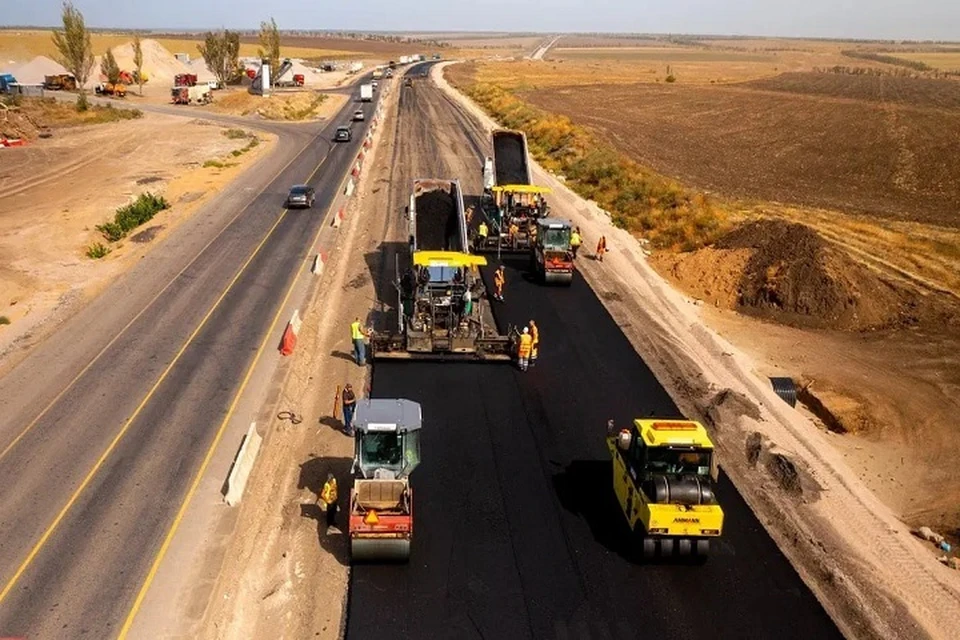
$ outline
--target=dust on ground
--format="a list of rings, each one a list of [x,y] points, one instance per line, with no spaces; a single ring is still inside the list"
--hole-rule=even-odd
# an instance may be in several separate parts
[[[210,110],[220,113],[244,116],[258,116],[265,119],[291,121],[311,120],[328,117],[338,112],[349,96],[341,94],[327,94],[311,91],[275,92],[269,96],[254,95],[242,89],[216,92]]]
[[[2,150],[0,174],[0,254],[0,312],[11,324],[0,327],[0,356],[5,367],[11,365],[15,348],[21,353],[143,255],[150,245],[167,234],[239,174],[243,167],[272,147],[273,138],[259,134],[265,143],[250,147],[251,137],[233,138],[224,135],[225,127],[198,120],[187,122],[179,117],[145,114],[143,118],[110,124],[53,129],[53,137],[20,147]],[[144,192],[160,193],[172,204],[131,237],[116,243],[108,243],[94,227],[112,217],[116,208],[125,205]],[[99,241],[112,250],[104,259],[87,258],[86,248]],[[205,161],[223,159],[224,168],[203,167]],[[237,158],[231,153],[246,148]]]

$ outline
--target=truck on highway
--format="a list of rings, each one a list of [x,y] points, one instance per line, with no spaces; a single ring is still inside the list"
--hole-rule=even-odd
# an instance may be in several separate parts
[[[634,551],[642,560],[663,557],[694,557],[703,562],[709,553],[711,539],[718,538],[722,533],[724,514],[716,499],[714,490],[717,474],[714,446],[703,426],[696,421],[652,418],[633,420],[629,426],[618,431],[609,422],[607,429],[607,446],[613,461],[613,486],[617,501],[633,534]]]
[[[486,258],[469,253],[461,186],[458,180],[420,179],[415,181],[407,212],[409,236],[409,258],[402,270],[398,256],[396,283],[397,294],[395,330],[374,333],[371,337],[371,354],[374,359],[393,358],[447,360],[512,360],[515,350],[516,332],[499,335],[478,268],[486,265]]]
[[[365,83],[360,85],[360,100],[363,102],[367,102],[372,101],[373,97],[373,87],[372,83]]]
[[[420,462],[420,432],[422,425],[421,407],[418,403],[405,399],[365,399],[358,402],[354,419],[355,449],[353,464],[354,483],[350,495],[349,537],[351,561],[356,562],[405,562],[409,560],[413,533],[413,490],[408,479]]]

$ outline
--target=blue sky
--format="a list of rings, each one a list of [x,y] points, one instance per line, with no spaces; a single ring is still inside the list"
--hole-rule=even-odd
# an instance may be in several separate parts
[[[261,19],[274,16],[281,28],[368,30],[483,30],[502,31],[696,33],[901,39],[931,39],[960,40],[960,0],[702,0],[351,0],[336,3],[323,0],[276,0],[272,3],[252,0],[74,0],[90,26],[126,28],[255,28]],[[0,25],[55,25],[59,19],[60,0],[3,0]]]

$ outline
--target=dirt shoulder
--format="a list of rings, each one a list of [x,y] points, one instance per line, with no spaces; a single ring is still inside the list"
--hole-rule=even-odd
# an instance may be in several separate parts
[[[709,424],[719,447],[721,464],[771,535],[846,635],[857,637],[957,637],[960,633],[960,575],[941,565],[888,507],[878,500],[813,422],[778,399],[767,382],[756,375],[756,363],[705,324],[701,305],[675,291],[647,264],[646,253],[634,237],[612,225],[609,215],[579,197],[535,164],[537,182],[553,188],[552,208],[583,228],[586,246],[604,234],[611,250],[603,263],[583,259],[578,270],[598,293],[629,339],[684,412]],[[434,78],[491,130],[497,125],[444,81],[439,67]]]
[[[349,576],[345,507],[349,497],[353,440],[343,434],[335,399],[338,387],[350,382],[361,397],[369,384],[369,369],[358,367],[352,360],[348,326],[354,317],[366,318],[375,295],[372,256],[377,256],[390,217],[387,208],[371,206],[389,172],[393,141],[388,134],[395,122],[396,98],[395,94],[384,97],[383,112],[386,116],[374,137],[374,152],[368,153],[355,196],[346,205],[344,221],[332,242],[320,248],[328,257],[312,297],[303,308],[304,321],[291,365],[271,404],[265,410],[271,417],[260,456],[240,508],[239,517],[205,615],[190,637],[213,638],[340,637]],[[340,507],[339,531],[328,531],[317,500],[328,472],[333,472],[339,480]],[[296,425],[273,418],[281,410],[293,410],[302,421]]]
[[[110,124],[55,129],[53,137],[24,146],[2,150],[3,163],[0,177],[0,273],[0,313],[11,323],[0,328],[0,359],[7,368],[31,345],[143,256],[146,251],[271,149],[276,137],[248,131],[228,137],[226,127],[203,121],[145,113],[142,118]],[[116,209],[127,204],[144,192],[161,194],[172,206],[119,242],[109,244],[94,227],[112,218]],[[85,254],[88,246],[100,242],[111,250],[104,258],[92,259]]]

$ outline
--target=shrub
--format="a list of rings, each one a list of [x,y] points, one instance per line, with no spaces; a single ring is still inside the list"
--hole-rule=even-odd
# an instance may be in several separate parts
[[[676,77],[672,74],[671,74],[667,76],[666,75],[665,82],[670,83],[675,83],[676,81]]]
[[[6,316],[0,316],[0,325],[7,325],[11,324],[11,323],[10,319]]]
[[[99,241],[88,246],[86,250],[86,257],[93,259],[99,259],[104,257],[110,253],[111,249]]]
[[[96,227],[108,241],[115,242],[126,236],[129,232],[153,218],[157,212],[164,210],[170,206],[162,196],[157,196],[150,193],[143,193],[133,203],[117,209],[113,221],[104,223]]]
[[[241,139],[249,137],[250,134],[241,129],[231,128],[223,131],[221,133],[229,139]]]
[[[90,105],[86,95],[84,92],[81,92],[78,97],[76,104],[76,110],[81,113],[85,112],[89,109]]]

